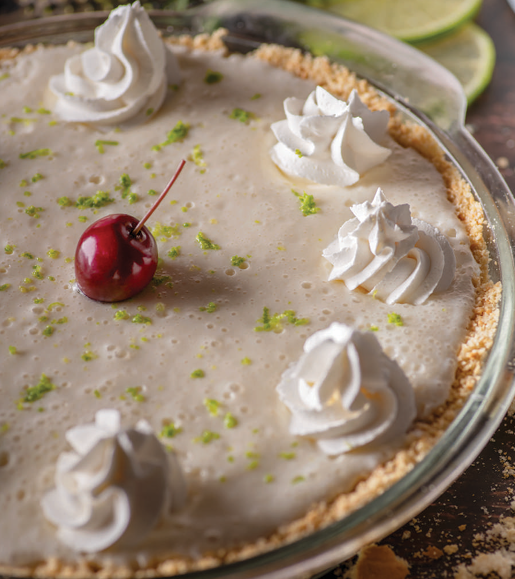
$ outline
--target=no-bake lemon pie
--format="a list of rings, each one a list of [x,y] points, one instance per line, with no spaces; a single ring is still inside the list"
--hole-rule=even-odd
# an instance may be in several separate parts
[[[341,517],[384,490],[420,460],[445,429],[474,384],[494,331],[499,288],[488,281],[482,212],[463,180],[423,129],[402,123],[386,100],[344,68],[291,49],[267,45],[248,56],[226,53],[222,35],[161,39],[139,3],[117,9],[96,32],[94,45],[35,47],[0,52],[2,131],[0,150],[0,322],[0,507],[0,571],[45,575],[145,573],[165,575],[236,560],[292,540]],[[77,291],[74,258],[79,237],[96,219],[121,212],[141,218],[183,158],[188,160],[179,180],[147,224],[159,247],[159,266],[149,285],[130,300],[112,303],[92,300]]]

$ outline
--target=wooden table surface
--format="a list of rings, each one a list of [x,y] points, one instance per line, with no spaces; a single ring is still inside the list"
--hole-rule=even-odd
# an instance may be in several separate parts
[[[515,472],[510,463],[512,458],[515,466],[515,419],[506,417],[494,437],[476,460],[454,484],[434,503],[413,520],[383,540],[380,544],[389,546],[394,553],[406,561],[410,569],[408,579],[435,579],[456,577],[467,579],[475,575],[464,574],[463,566],[468,566],[469,572],[483,568],[485,573],[482,578],[515,577],[515,529],[513,533],[514,543],[510,542],[508,523],[515,514],[515,501]],[[476,139],[497,165],[511,190],[515,192],[515,15],[505,0],[485,0],[476,21],[491,34],[496,47],[497,60],[492,83],[469,109],[467,116],[467,124]],[[354,566],[355,559],[326,574],[323,579],[346,576]],[[14,14],[0,10],[3,23],[13,20]],[[485,535],[490,528],[490,537],[487,541],[477,539],[479,533]],[[7,9],[7,4],[14,4],[14,0],[7,0],[2,8]],[[390,573],[385,579],[398,579]],[[505,523],[502,527],[494,527],[500,521]],[[385,576],[381,572],[376,579]]]

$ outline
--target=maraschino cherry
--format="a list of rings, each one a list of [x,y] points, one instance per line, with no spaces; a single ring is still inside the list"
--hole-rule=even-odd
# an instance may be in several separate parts
[[[115,302],[129,299],[146,287],[154,275],[157,267],[158,253],[156,241],[149,230],[144,224],[164,198],[179,175],[185,163],[182,159],[175,174],[154,204],[141,220],[126,214],[117,214],[109,215],[98,220],[85,230],[79,240],[75,255],[75,273],[77,285],[80,291],[91,299],[104,302]]]

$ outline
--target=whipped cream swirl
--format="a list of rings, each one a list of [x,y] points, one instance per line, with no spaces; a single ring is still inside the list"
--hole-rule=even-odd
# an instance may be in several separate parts
[[[121,6],[111,12],[106,22],[95,30],[95,46],[66,60],[64,74],[51,77],[49,87],[58,100],[54,108],[55,113],[64,120],[74,122],[87,122],[99,125],[143,122],[158,111],[164,100],[168,84],[179,84],[180,72],[174,55],[167,49],[150,19],[138,1],[131,5]]]
[[[389,115],[388,111],[371,111],[360,99],[356,90],[353,90],[347,103],[336,98],[319,85],[308,97],[306,101],[293,97],[283,101],[286,119],[272,124],[271,129],[279,142],[271,149],[271,157],[274,163],[287,174],[298,176],[321,184],[347,186],[357,182],[362,174],[387,159],[391,151],[380,144],[385,138]]]
[[[97,412],[94,424],[79,425],[67,431],[66,438],[75,452],[64,452],[58,457],[55,480],[56,488],[48,492],[42,499],[42,506],[45,516],[58,527],[58,537],[66,545],[80,552],[97,552],[112,546],[130,546],[140,542],[156,524],[161,515],[170,510],[179,508],[185,501],[186,489],[180,467],[174,455],[166,452],[146,421],[139,421],[134,429],[121,430],[119,411],[106,409]]]
[[[414,392],[406,376],[399,366],[385,355],[376,337],[371,332],[360,332],[341,323],[333,323],[330,327],[314,334],[306,340],[302,357],[284,373],[277,389],[279,396],[291,411],[290,433],[315,438],[321,450],[329,455],[341,454],[366,445],[378,446],[402,436],[408,429],[416,414]]]
[[[354,205],[351,210],[356,217],[348,221],[340,228],[337,238],[323,251],[323,255],[333,266],[328,280],[343,280],[349,289],[353,290],[359,287],[373,293],[374,297],[390,304],[398,303],[423,304],[432,293],[444,291],[449,288],[454,278],[456,264],[454,252],[448,240],[439,230],[428,223],[411,217],[409,204],[394,206],[385,199],[382,190],[378,189],[372,202]]]

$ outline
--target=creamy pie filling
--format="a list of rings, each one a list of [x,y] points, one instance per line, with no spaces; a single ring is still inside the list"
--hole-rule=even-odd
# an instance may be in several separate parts
[[[69,54],[83,50],[82,46],[41,48],[3,63],[0,159],[0,234],[2,246],[0,258],[0,485],[0,563],[22,566],[53,557],[72,562],[77,554],[60,543],[40,507],[41,496],[52,487],[57,456],[69,448],[63,433],[78,424],[90,423],[99,409],[118,409],[127,428],[144,418],[183,466],[190,496],[182,512],[165,517],[137,550],[140,565],[153,556],[198,557],[206,551],[254,541],[305,513],[313,504],[347,491],[405,444],[358,450],[330,458],[321,452],[314,441],[289,434],[289,413],[275,389],[288,365],[299,359],[306,338],[336,321],[375,333],[386,354],[400,365],[414,387],[419,418],[425,418],[447,399],[457,366],[457,357],[476,301],[473,281],[479,273],[465,230],[448,198],[442,176],[427,159],[387,138],[392,155],[350,187],[326,186],[284,175],[271,161],[269,152],[275,141],[269,126],[284,117],[283,100],[292,95],[304,100],[317,84],[253,58],[174,47],[183,76],[181,86],[170,86],[163,106],[147,123],[127,130],[99,131],[85,125],[62,123],[51,114],[52,100],[43,90],[50,76],[60,73]],[[432,224],[448,237],[456,256],[456,276],[449,290],[432,296],[422,305],[389,304],[327,279],[331,268],[321,252],[334,240],[341,225],[353,217],[350,206],[372,199],[379,185],[392,204],[410,203],[412,216]],[[75,291],[73,256],[79,236],[95,220],[112,212],[141,216],[167,182],[181,157],[189,159],[181,177],[149,224],[158,242],[161,260],[154,283],[130,301],[112,305],[92,301]],[[134,552],[106,552],[95,557],[102,562],[126,563],[135,557]],[[312,195],[319,212],[304,215],[300,208],[303,194]],[[275,322],[266,325],[265,307]]]

